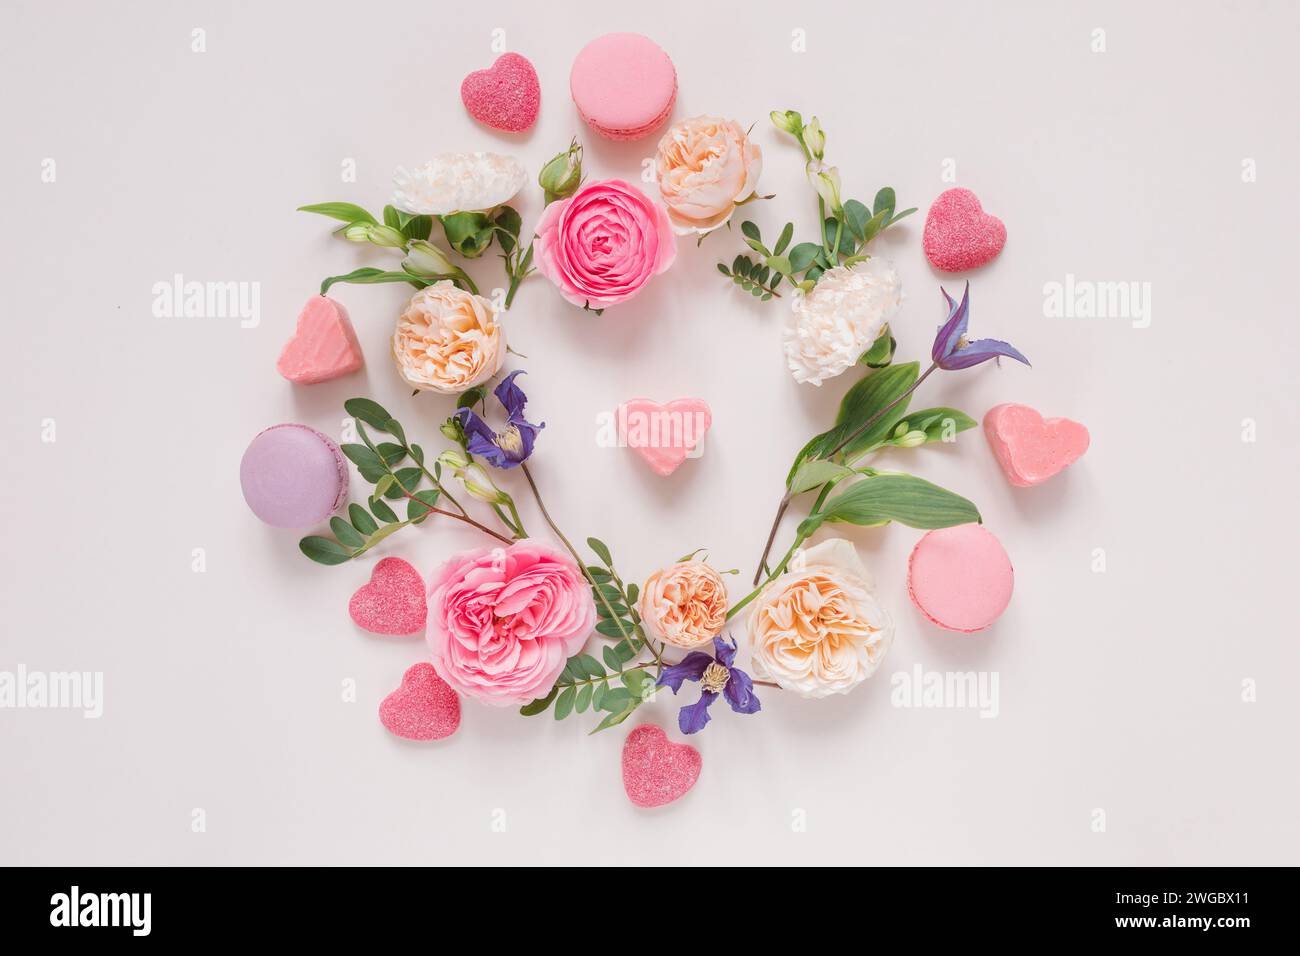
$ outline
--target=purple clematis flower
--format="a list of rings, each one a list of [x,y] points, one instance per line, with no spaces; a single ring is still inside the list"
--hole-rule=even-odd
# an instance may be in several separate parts
[[[481,457],[493,466],[502,469],[513,468],[527,460],[532,453],[537,433],[545,425],[529,423],[523,416],[527,397],[513,381],[524,370],[518,370],[511,373],[499,383],[493,393],[507,413],[507,425],[497,432],[470,408],[459,408],[454,416],[464,430],[467,440],[466,448],[471,454]]]
[[[679,712],[679,728],[683,734],[694,734],[703,729],[710,719],[709,708],[721,693],[734,711],[741,714],[754,714],[762,708],[753,690],[753,683],[748,674],[733,665],[737,648],[735,641],[729,643],[720,637],[714,637],[715,656],[699,651],[690,652],[680,663],[666,667],[657,682],[657,686],[667,686],[676,694],[684,681],[700,681],[702,685],[701,698],[694,704],[683,706]]]
[[[1010,344],[996,339],[982,339],[970,341],[966,338],[969,315],[969,281],[959,305],[941,288],[949,308],[949,313],[944,325],[940,328],[934,342],[932,356],[934,363],[944,370],[956,370],[968,368],[1000,356],[1008,357],[1029,365],[1028,359]]]

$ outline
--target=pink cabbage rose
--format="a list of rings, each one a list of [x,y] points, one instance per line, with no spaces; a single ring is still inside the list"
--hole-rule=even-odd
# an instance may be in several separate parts
[[[576,305],[599,309],[630,299],[654,276],[668,269],[675,257],[675,237],[667,212],[635,187],[618,179],[588,183],[568,199],[551,203],[546,209],[536,231],[535,258],[542,273],[555,284],[563,296]]]
[[[436,671],[455,691],[492,705],[518,705],[547,694],[569,658],[580,650],[594,626],[596,614],[592,592],[578,567],[565,555],[541,541],[526,538],[507,547],[486,548],[456,555],[435,571],[429,583],[427,639]]]

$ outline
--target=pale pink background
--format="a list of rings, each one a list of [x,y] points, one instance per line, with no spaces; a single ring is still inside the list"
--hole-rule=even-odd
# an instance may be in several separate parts
[[[0,18],[6,308],[2,668],[104,671],[105,715],[0,710],[0,859],[7,863],[968,863],[1297,863],[1295,558],[1297,441],[1295,6],[1287,3],[1007,4],[867,3],[816,17],[789,4],[603,3],[566,15],[557,4],[143,3],[131,9],[47,1],[7,3]],[[579,133],[592,176],[636,176],[654,143],[608,144],[584,132],[567,97],[567,66],[583,41],[611,29],[649,32],[672,53],[681,79],[676,118],[713,111],[754,124],[774,200],[749,210],[772,236],[790,215],[805,234],[814,218],[796,150],[769,129],[767,111],[785,106],[820,115],[849,193],[865,197],[886,183],[923,210],[941,190],[944,158],[1009,226],[1005,254],[972,278],[975,332],[1012,339],[1035,363],[939,376],[917,402],[958,405],[975,415],[1012,400],[1086,422],[1095,445],[1068,474],[1037,490],[1008,487],[978,431],[953,446],[889,459],[974,499],[1016,563],[1017,593],[1001,622],[976,638],[937,632],[906,601],[905,558],[919,533],[903,527],[852,532],[899,624],[896,644],[879,676],[847,698],[811,703],[769,692],[757,718],[720,711],[700,738],[704,775],[686,800],[655,814],[633,809],[619,786],[620,731],[587,738],[590,717],[561,722],[466,704],[461,733],[438,747],[409,745],[382,730],[375,709],[423,645],[358,633],[344,608],[370,566],[316,567],[296,553],[297,534],[263,527],[243,507],[235,475],[242,448],[265,425],[295,419],[337,434],[346,396],[371,393],[432,448],[447,401],[408,397],[385,353],[403,287],[339,287],[369,356],[366,371],[344,381],[295,390],[272,367],[299,307],[324,275],[394,259],[332,239],[327,221],[293,212],[300,203],[336,199],[382,206],[393,166],[451,148],[511,151],[534,170]],[[570,535],[604,537],[630,576],[704,546],[720,567],[751,571],[792,453],[829,420],[848,380],[796,387],[778,352],[784,304],[761,305],[726,288],[713,265],[740,245],[726,234],[682,248],[678,265],[637,300],[597,318],[571,308],[539,277],[523,287],[508,325],[543,432],[535,470]],[[595,447],[596,417],[627,396],[704,397],[716,416],[705,456],[663,481],[624,450]],[[459,79],[491,62],[493,28],[538,67],[543,115],[531,134],[508,139],[476,126],[459,104]],[[891,708],[889,675],[920,664],[927,669],[999,672],[1001,716]],[[233,319],[154,319],[151,287],[179,272],[193,280],[261,282],[261,326],[246,331]],[[1153,324],[1043,318],[1043,284],[1065,278],[1152,283]],[[938,277],[922,258],[919,215],[880,244],[902,273],[909,299],[896,326],[903,357],[921,357],[942,314]],[[403,533],[383,549],[426,568],[475,538],[443,526]],[[531,188],[520,208],[529,227],[541,208]],[[500,283],[495,260],[474,269],[487,287]],[[672,727],[671,700],[643,714]],[[191,549],[206,548],[207,573],[191,573]],[[206,29],[207,53],[191,53],[191,29]],[[790,52],[793,29],[807,30],[808,53]],[[57,160],[57,183],[40,182],[42,159]],[[1242,680],[1258,681],[1258,703],[1241,702]],[[44,418],[57,420],[57,443],[39,441]],[[190,832],[193,808],[206,810],[207,833]],[[1241,182],[1245,157],[1258,162],[1258,183]],[[357,183],[339,181],[344,159],[356,159]],[[339,701],[344,679],[357,681],[357,703]],[[1106,30],[1107,53],[1091,53],[1093,29]],[[1258,441],[1242,443],[1243,418],[1257,421]],[[1091,572],[1093,548],[1105,548],[1107,572]],[[1090,831],[1094,807],[1107,812],[1106,833]]]

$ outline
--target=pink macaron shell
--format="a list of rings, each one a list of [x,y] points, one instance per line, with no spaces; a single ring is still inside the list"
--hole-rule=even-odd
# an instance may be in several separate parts
[[[288,423],[270,427],[257,435],[245,451],[240,467],[241,490],[249,507],[259,519],[275,527],[305,528],[323,521],[335,512],[347,498],[349,479],[347,463],[338,446],[327,436],[305,425]]]
[[[635,140],[649,135],[666,122],[674,105],[677,88],[676,71],[670,58],[652,39],[636,33],[610,33],[591,41],[578,54],[573,63],[570,79],[571,95],[582,118],[589,126],[604,137],[615,140]]]
[[[982,525],[974,523],[930,531],[915,546],[909,559],[908,590],[913,603],[933,623],[947,630],[968,633],[980,632],[995,622],[1009,605],[1014,585],[1014,571],[1009,558],[995,535]]]

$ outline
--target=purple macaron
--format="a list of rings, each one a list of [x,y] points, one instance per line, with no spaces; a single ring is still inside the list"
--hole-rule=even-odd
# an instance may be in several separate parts
[[[270,427],[255,437],[244,454],[240,467],[240,482],[246,502],[257,517],[273,527],[304,528],[328,519],[347,499],[349,478],[347,463],[337,444],[326,435],[305,425],[289,423]]]

